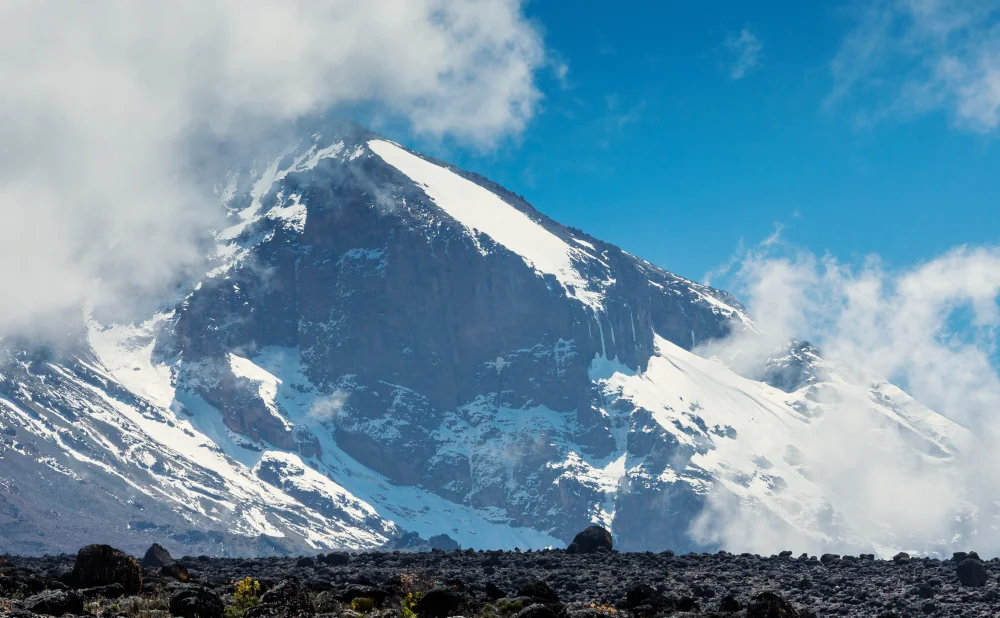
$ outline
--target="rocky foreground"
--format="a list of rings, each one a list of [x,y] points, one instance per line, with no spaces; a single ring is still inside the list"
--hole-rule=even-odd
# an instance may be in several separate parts
[[[1000,560],[981,561],[975,553],[961,553],[948,560],[917,558],[902,554],[889,561],[864,556],[793,557],[790,552],[768,557],[728,554],[619,553],[609,549],[610,536],[591,531],[565,550],[514,552],[460,550],[427,552],[333,553],[301,558],[223,559],[202,556],[173,559],[165,549],[155,544],[141,560],[100,544],[85,547],[76,555],[0,558],[0,614],[28,618],[35,615],[120,617],[249,618],[324,616],[356,618],[443,618],[454,616],[485,618],[652,618],[662,616],[725,616],[755,618],[789,618],[815,616],[993,616],[1000,607]]]

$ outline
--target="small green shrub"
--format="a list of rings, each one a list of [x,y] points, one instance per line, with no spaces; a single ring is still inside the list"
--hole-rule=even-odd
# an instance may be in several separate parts
[[[522,610],[525,606],[523,601],[519,599],[507,599],[503,598],[496,601],[495,606],[501,615],[505,616],[514,614]]]
[[[261,589],[261,585],[259,581],[253,579],[248,576],[241,580],[234,582],[233,605],[225,608],[225,618],[240,618],[247,610],[260,604]]]
[[[486,603],[480,610],[476,615],[476,618],[500,618],[501,614],[495,605],[491,603]]]
[[[424,594],[419,591],[407,593],[403,598],[401,603],[402,607],[402,612],[403,618],[416,618],[417,614],[415,610],[416,606]]]
[[[369,597],[359,597],[352,600],[350,605],[351,609],[359,613],[364,614],[370,613],[375,607],[376,603],[374,599]]]

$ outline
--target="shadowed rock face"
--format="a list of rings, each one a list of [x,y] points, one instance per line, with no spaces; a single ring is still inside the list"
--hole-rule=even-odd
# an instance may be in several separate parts
[[[642,432],[629,416],[644,417],[634,404],[619,400],[617,419],[600,410],[607,404],[588,373],[594,357],[611,358],[633,371],[642,372],[654,350],[653,331],[685,348],[728,334],[738,304],[727,294],[692,284],[583,233],[547,219],[519,197],[478,176],[455,170],[460,176],[487,189],[556,238],[585,252],[576,267],[602,301],[599,310],[574,298],[554,276],[542,274],[484,232],[471,233],[429,197],[424,188],[367,148],[372,135],[355,128],[343,136],[344,152],[361,151],[354,159],[328,159],[306,171],[289,173],[260,198],[261,212],[294,199],[307,213],[299,230],[263,217],[245,230],[240,239],[268,238],[223,276],[208,280],[178,308],[170,338],[159,343],[164,354],[183,358],[192,390],[222,411],[226,427],[242,435],[309,456],[321,450],[314,440],[277,420],[254,395],[254,384],[230,375],[225,358],[232,351],[248,356],[271,345],[297,349],[305,377],[318,392],[343,398],[335,419],[321,427],[344,453],[397,484],[422,486],[455,503],[505,510],[509,523],[551,531],[566,542],[592,518],[594,490],[557,477],[550,464],[566,456],[566,442],[598,459],[626,448],[614,434]],[[540,409],[557,421],[549,431],[524,431],[505,436],[502,454],[488,446],[496,415],[527,408]],[[640,495],[621,505],[627,510],[645,511]],[[229,206],[235,211],[247,208],[252,196],[242,195]],[[443,435],[456,432],[467,446],[460,449]],[[626,526],[621,543],[628,547],[632,534]]]
[[[73,581],[80,588],[90,588],[120,584],[128,594],[137,594],[142,588],[142,570],[137,560],[121,551],[106,545],[88,545],[79,551],[72,574]]]
[[[141,566],[152,568],[162,567],[175,562],[168,551],[158,543],[154,543],[146,552],[141,562]]]
[[[108,464],[82,467],[98,489],[91,512],[61,538],[48,536],[35,549],[70,549],[111,520],[141,547],[164,538],[212,551],[226,546],[243,553],[258,544],[229,541],[230,533],[271,540],[266,547],[292,548],[302,543],[302,530],[347,525],[376,534],[344,543],[376,544],[400,532],[393,513],[367,512],[320,484],[374,473],[391,485],[416,488],[500,525],[538,530],[566,544],[579,529],[615,510],[623,525],[615,531],[623,548],[676,541],[639,522],[659,515],[648,509],[644,492],[676,496],[675,505],[698,504],[690,485],[662,489],[657,482],[623,482],[630,495],[613,497],[614,487],[577,473],[578,465],[606,467],[620,458],[643,457],[659,466],[680,465],[695,452],[680,448],[638,404],[600,388],[592,375],[595,359],[607,359],[623,372],[642,373],[655,351],[654,333],[686,349],[728,333],[743,309],[729,295],[679,278],[591,236],[548,219],[519,197],[488,180],[434,161],[453,183],[465,183],[459,206],[478,208],[492,199],[547,251],[561,252],[571,273],[547,271],[533,245],[521,256],[485,230],[473,229],[429,193],[429,185],[412,178],[368,146],[377,136],[357,126],[323,122],[304,131],[300,142],[271,163],[245,166],[232,177],[227,206],[233,227],[219,234],[219,266],[174,307],[115,353],[150,345],[146,360],[169,379],[173,400],[151,403],[143,381],[134,392],[132,360],[116,371],[91,346],[105,327],[93,322],[73,327],[73,344],[55,351],[24,341],[0,341],[0,392],[14,407],[0,407],[0,422],[14,458],[6,467],[15,505],[10,529],[11,549],[31,551],[28,539],[49,527],[41,513],[50,501],[22,483],[36,468],[60,470],[44,493],[94,494],[74,478],[82,457]],[[233,496],[234,480],[148,433],[141,420],[202,431],[248,480],[277,490],[293,502],[274,524],[267,515],[276,499],[261,493],[254,507]],[[260,357],[280,351],[287,374],[261,378]],[[156,507],[161,495],[183,493],[183,509]],[[59,442],[40,435],[45,422],[70,440]],[[294,455],[295,461],[261,455],[276,450]],[[424,538],[455,531],[444,527],[424,531]],[[694,515],[673,508],[677,522]],[[280,538],[271,534],[285,526],[294,528]],[[136,411],[122,421],[121,405]]]

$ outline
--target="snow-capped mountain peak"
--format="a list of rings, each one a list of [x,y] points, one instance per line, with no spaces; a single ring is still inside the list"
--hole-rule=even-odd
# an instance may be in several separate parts
[[[103,538],[138,549],[164,537],[218,553],[268,553],[338,547],[365,549],[391,544],[407,532],[448,535],[466,547],[539,547],[563,544],[592,521],[608,525],[623,549],[707,549],[728,541],[720,527],[761,517],[810,546],[892,549],[910,541],[851,524],[843,494],[806,456],[821,436],[850,429],[853,409],[892,436],[893,454],[944,467],[967,439],[967,431],[924,407],[890,384],[827,366],[816,348],[796,342],[747,378],[691,350],[739,331],[756,332],[753,320],[732,296],[674,275],[587,234],[550,220],[518,196],[483,178],[420,155],[356,126],[320,123],[274,157],[238,167],[220,183],[219,196],[230,225],[217,233],[213,268],[181,301],[139,324],[104,324],[89,318],[68,350],[57,355],[26,342],[2,341],[0,360],[0,515],[8,551],[65,551]],[[67,505],[84,499],[94,507],[68,522]],[[875,431],[859,438],[875,450],[884,436]]]

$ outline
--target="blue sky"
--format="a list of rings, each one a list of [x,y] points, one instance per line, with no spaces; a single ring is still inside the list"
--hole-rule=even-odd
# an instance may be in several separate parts
[[[873,3],[705,1],[623,2],[536,0],[525,8],[544,36],[548,65],[537,77],[543,97],[540,109],[523,133],[486,152],[445,143],[415,143],[418,147],[496,180],[559,221],[580,228],[681,275],[698,280],[727,260],[740,245],[759,243],[781,225],[783,240],[819,255],[829,252],[850,263],[877,252],[889,267],[906,267],[932,258],[959,244],[994,244],[1000,236],[1000,148],[994,135],[1000,79],[978,60],[984,54],[1000,59],[994,2],[956,4],[914,0]]]

